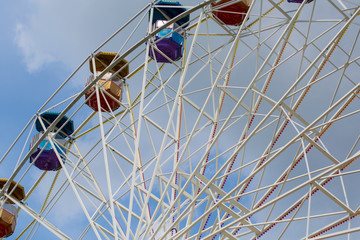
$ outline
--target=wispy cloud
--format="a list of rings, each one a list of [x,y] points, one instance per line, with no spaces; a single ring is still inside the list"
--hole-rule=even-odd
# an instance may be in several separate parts
[[[105,0],[101,1],[91,0],[73,1],[69,0],[57,1],[29,0],[30,5],[16,25],[14,42],[19,49],[22,55],[28,71],[30,73],[43,69],[47,64],[56,63],[60,63],[72,70],[76,68],[85,58],[105,40],[139,11],[151,1],[147,0],[127,1],[125,6],[124,2],[113,0]],[[114,49],[107,49],[110,51],[116,51],[123,44],[119,42],[114,45]],[[188,1],[192,4],[200,1]]]
[[[23,55],[25,64],[26,64],[28,72],[33,72],[39,69],[45,65],[45,64],[50,63],[54,61],[54,57],[46,51],[45,51],[39,46],[40,42],[38,42],[33,38],[32,34],[31,29],[24,25],[20,23],[16,25],[16,34],[15,41],[17,45],[20,49]]]
[[[19,49],[22,55],[27,68],[30,73],[39,70],[48,64],[56,62],[63,64],[73,70],[90,53],[109,36],[137,12],[139,8],[144,6],[148,1],[143,0],[136,3],[127,3],[126,7],[127,11],[121,11],[121,17],[119,13],[124,4],[114,0],[107,0],[100,2],[94,0],[73,2],[69,0],[57,1],[31,0],[31,7],[22,18],[16,25],[14,42]]]

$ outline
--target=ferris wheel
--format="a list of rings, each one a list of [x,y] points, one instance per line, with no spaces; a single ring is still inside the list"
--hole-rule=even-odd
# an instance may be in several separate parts
[[[191,1],[160,1],[150,2],[88,56],[30,120],[0,161],[0,167],[9,169],[9,176],[0,176],[0,235],[13,239],[262,239],[358,239],[360,235],[360,192],[357,185],[360,180],[360,39],[360,2],[347,0],[207,0],[196,5]],[[83,81],[81,89],[74,89],[74,82]]]

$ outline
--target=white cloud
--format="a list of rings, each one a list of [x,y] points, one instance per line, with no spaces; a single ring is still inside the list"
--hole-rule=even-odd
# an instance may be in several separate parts
[[[35,41],[35,40],[32,36],[31,31],[27,27],[22,24],[16,24],[16,36],[15,40],[17,45],[20,49],[24,57],[24,60],[26,64],[28,72],[32,72],[37,70],[43,66],[47,63],[50,63],[54,61],[54,57],[45,51],[42,50],[41,47],[37,46],[39,43]]]
[[[57,62],[63,64],[71,70],[75,69],[86,57],[120,27],[148,4],[152,1],[150,0],[123,1],[111,0],[105,0],[101,1],[93,0],[80,0],[76,1],[66,0],[61,1],[27,0],[30,6],[20,22],[19,21],[16,27],[15,43],[20,50],[24,58],[25,63],[29,72],[31,72],[42,69],[47,64]],[[197,4],[194,1],[184,0],[183,4],[188,6]]]
[[[68,0],[60,1],[54,1],[32,0],[30,3],[33,10],[29,10],[25,16],[25,20],[17,23],[14,42],[22,53],[25,63],[29,72],[33,72],[42,68],[47,64],[57,62],[64,64],[72,70],[89,54],[100,44],[106,39],[148,2],[144,0],[136,3],[127,4],[127,11],[122,11],[124,3],[113,0],[98,1],[94,0],[82,1],[72,1]]]

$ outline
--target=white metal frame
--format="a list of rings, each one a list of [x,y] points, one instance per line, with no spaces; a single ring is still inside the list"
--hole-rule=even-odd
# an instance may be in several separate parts
[[[353,181],[359,180],[360,134],[360,84],[356,74],[360,67],[359,58],[360,4],[346,1],[316,0],[308,4],[290,4],[283,0],[253,0],[242,24],[236,27],[224,26],[210,13],[213,0],[191,7],[186,5],[187,11],[152,32],[152,16],[148,17],[156,5],[152,2],[140,11],[89,56],[44,104],[26,126],[0,161],[5,166],[16,151],[21,150],[8,182],[0,192],[0,197],[10,199],[21,209],[15,236],[28,239],[39,239],[48,230],[60,239],[271,239],[321,239],[339,236],[350,239],[359,235],[360,226],[354,221],[360,213],[360,204],[352,190],[356,190]],[[53,128],[65,114],[74,121],[77,128],[69,142],[67,158],[60,171],[56,173],[40,172],[27,160],[41,141],[51,134]],[[108,112],[94,112],[84,104],[84,94],[95,85],[100,110],[101,86],[95,83],[122,59],[128,59],[131,73],[124,79],[124,92],[120,109]],[[181,61],[166,64],[158,63],[148,56],[154,35],[187,14],[192,15],[186,34],[184,57]],[[98,51],[119,41],[118,58],[90,83],[73,96],[66,96],[63,90]],[[62,201],[71,202],[76,201],[82,212],[82,219],[88,222],[76,236],[52,222],[54,214]],[[61,114],[29,151],[25,150],[34,129],[34,121],[42,111],[61,109]],[[9,188],[12,179],[25,186],[27,195],[23,202],[14,199]],[[38,208],[34,194],[49,184],[49,190]],[[139,42],[138,36],[144,28],[149,30]],[[55,96],[64,96],[64,101],[53,103]],[[320,14],[321,8],[327,9],[332,15]],[[347,145],[347,149],[337,148],[336,144]],[[123,34],[128,34],[125,40],[119,40]],[[53,149],[56,143],[49,137]],[[75,198],[68,198],[70,192]]]

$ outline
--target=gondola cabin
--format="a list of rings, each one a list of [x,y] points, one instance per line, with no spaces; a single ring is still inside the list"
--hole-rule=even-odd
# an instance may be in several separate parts
[[[60,161],[65,161],[66,151],[65,147],[68,142],[67,138],[74,132],[74,128],[73,121],[68,119],[66,116],[63,116],[57,123],[52,130],[39,144],[30,157],[30,163],[32,163],[41,170],[48,171],[55,171],[60,169],[61,165]],[[35,123],[36,129],[39,133],[34,136],[31,140],[30,147],[31,149],[43,136],[43,134],[50,125],[56,120],[60,113],[58,112],[45,112],[37,119]]]
[[[241,25],[241,24],[245,19],[245,17],[250,6],[251,1],[249,0],[236,1],[232,0],[220,0],[222,1],[218,1],[211,4],[213,10],[213,14],[217,20],[219,20],[221,24],[236,26]]]
[[[123,80],[129,73],[129,67],[127,61],[124,59],[118,63],[108,72],[103,75],[101,79],[96,82],[100,90],[98,94],[96,92],[96,88],[95,86],[89,89],[85,94],[85,103],[91,108],[95,111],[99,110],[99,104],[100,106],[100,111],[107,112],[116,110],[120,107],[120,103],[122,99],[123,89]],[[92,59],[89,60],[90,70],[94,74],[89,77],[87,81],[87,85],[94,81],[95,77],[100,75],[118,56],[116,53],[106,52],[100,52],[94,56],[94,63]],[[93,65],[95,65],[95,70],[94,72]]]
[[[30,157],[30,163],[34,162],[34,165],[41,170],[48,171],[55,171],[60,169],[61,165],[60,161],[64,162],[65,158],[66,150],[64,146],[67,142],[66,140],[58,137],[50,133],[48,137],[41,141],[34,153]],[[32,148],[33,146],[39,139],[44,133],[39,133],[32,138],[30,147]],[[50,138],[54,144],[54,146],[50,143]]]
[[[290,3],[301,3],[305,1],[307,2],[305,3],[309,3],[313,1],[314,0],[286,0]]]
[[[18,216],[18,209],[9,198],[8,198],[6,202],[0,202],[0,238],[5,238],[10,236],[14,233]],[[11,196],[17,200],[20,201],[24,199],[25,197],[25,192],[23,186],[22,186],[18,184],[14,181],[12,181],[8,190],[8,192],[11,192]],[[1,190],[8,180],[9,179],[0,179],[0,189],[1,187]]]
[[[66,138],[70,136],[74,131],[74,125],[73,121],[66,116],[62,116],[57,122],[51,132],[56,133],[56,137],[62,138]],[[58,118],[61,113],[57,112],[48,111],[41,114],[40,115],[35,122],[35,126],[37,131],[40,132],[45,132],[54,121]]]
[[[121,80],[115,76],[114,78],[111,73],[107,73],[96,83],[101,91],[99,91],[100,106],[101,110],[107,112],[116,110],[120,107],[120,103],[122,99],[123,85]],[[98,111],[98,96],[96,95],[95,86],[86,92],[85,96],[87,100],[86,104],[95,111]],[[95,79],[94,75],[92,75],[87,79],[87,85]],[[97,72],[97,76],[101,74],[101,72]]]
[[[160,31],[155,37],[154,40],[156,47],[150,50],[149,56],[154,59],[158,62],[163,62],[167,63],[173,61],[177,61],[181,59],[183,55],[183,47],[184,37],[178,32],[174,30],[179,29],[178,25],[175,23],[173,23],[168,26]],[[169,21],[163,20],[158,20],[154,25],[154,30],[161,27]]]
[[[152,25],[153,30],[158,30],[156,29],[162,28],[162,30],[156,34],[153,40],[154,44],[150,49],[149,54],[150,57],[158,62],[168,63],[172,61],[177,61],[181,59],[183,55],[183,49],[185,29],[188,26],[190,17],[188,15],[171,24],[168,21],[172,19],[186,11],[186,9],[181,7],[182,5],[177,1],[166,1],[162,0],[155,4],[154,9],[153,7]]]

